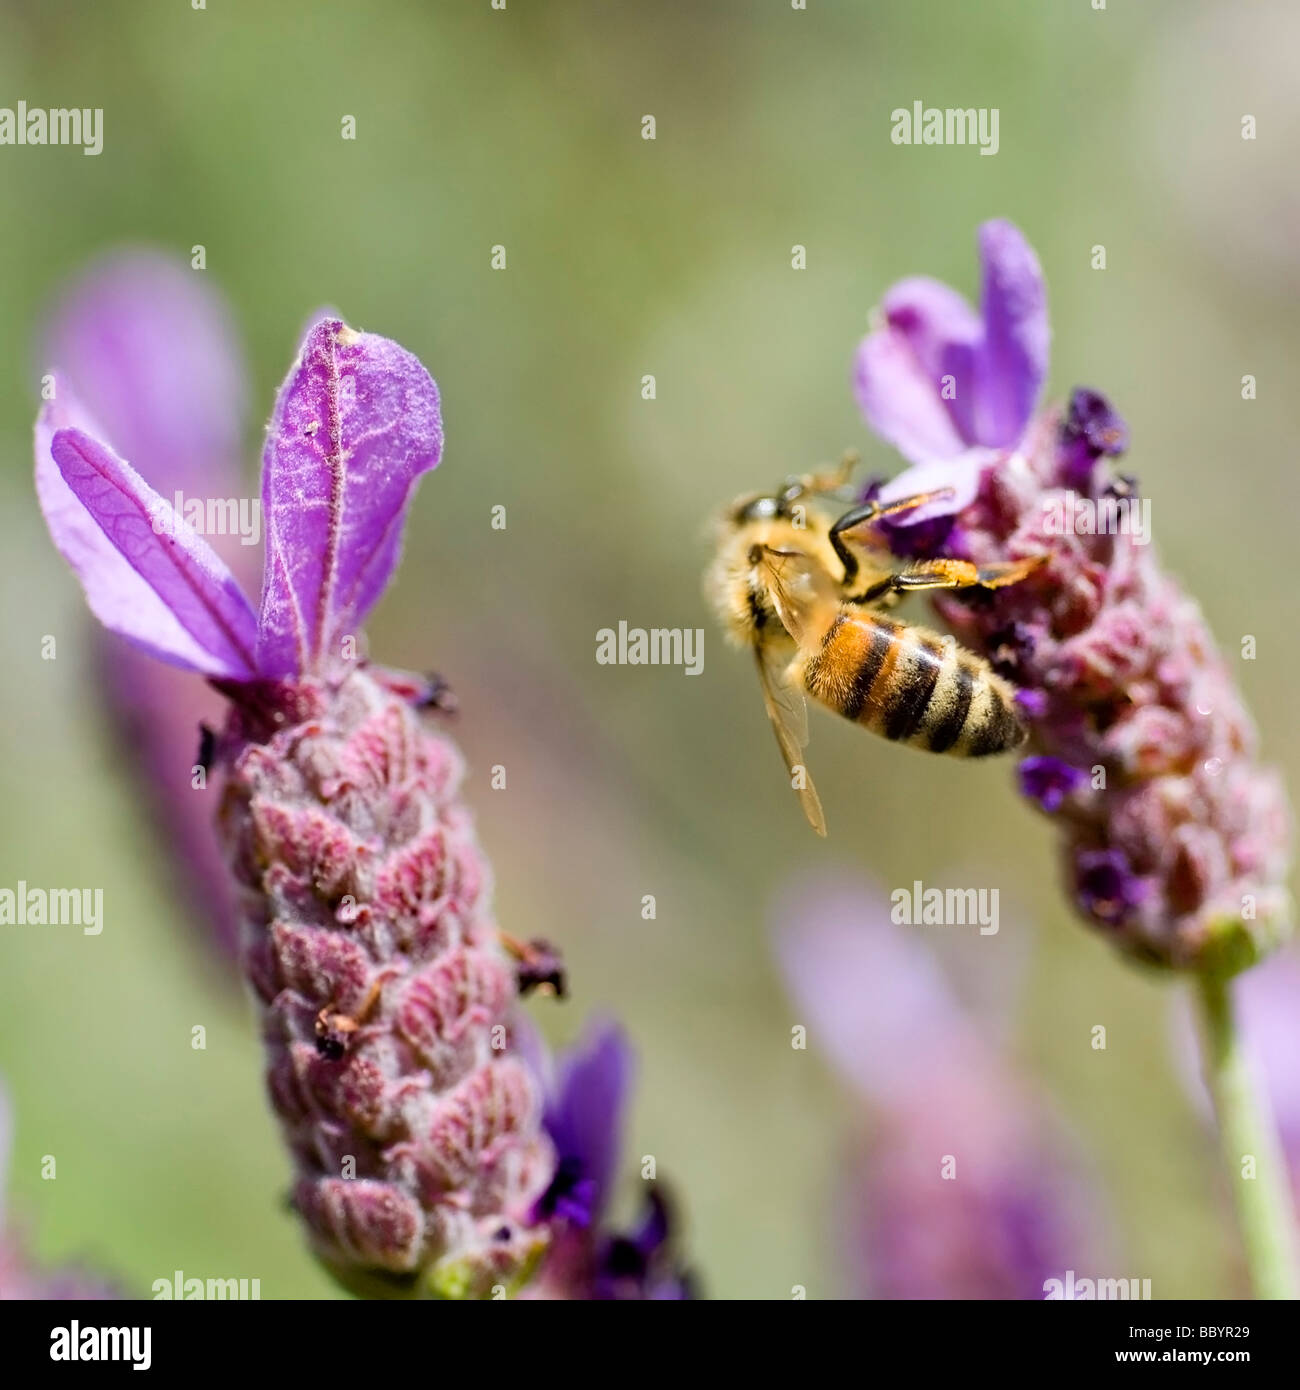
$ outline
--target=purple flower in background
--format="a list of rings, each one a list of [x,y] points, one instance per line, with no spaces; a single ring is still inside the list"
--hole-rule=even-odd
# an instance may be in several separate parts
[[[958,292],[930,277],[909,277],[891,288],[880,303],[879,323],[861,344],[856,361],[854,389],[870,426],[915,466],[879,491],[881,501],[941,488],[952,489],[951,496],[898,515],[889,529],[905,530],[922,522],[963,510],[972,500],[982,472],[1005,453],[1018,447],[1026,432],[1047,375],[1050,334],[1043,277],[1036,256],[1017,228],[1005,221],[989,221],[978,232],[984,286],[978,315]]]
[[[20,1234],[14,1230],[3,1205],[12,1140],[12,1120],[7,1096],[0,1086],[0,1301],[35,1300],[110,1300],[124,1298],[124,1294],[111,1284],[92,1273],[75,1265],[55,1270],[42,1270],[34,1263]]]
[[[42,364],[51,364],[127,459],[164,497],[232,502],[242,494],[239,463],[247,390],[238,341],[221,301],[185,263],[157,252],[117,253],[96,264],[69,287],[52,313],[42,345]],[[102,633],[96,650],[99,687],[121,743],[124,763],[141,786],[158,832],[171,845],[178,882],[195,921],[205,922],[210,938],[232,957],[237,949],[238,921],[234,892],[215,834],[212,811],[220,795],[214,779],[197,788],[193,774],[202,723],[219,724],[225,704],[215,692],[109,633]],[[213,545],[243,578],[254,580],[259,551],[234,533],[213,538]]]
[[[696,1298],[693,1277],[679,1266],[672,1249],[675,1218],[662,1187],[654,1186],[647,1193],[647,1211],[639,1227],[629,1235],[616,1235],[606,1238],[599,1247],[592,1299],[604,1300],[682,1301]]]
[[[987,1025],[958,1006],[934,958],[903,929],[893,926],[884,897],[861,885],[821,886],[814,892],[790,893],[777,914],[776,951],[811,1047],[826,1056],[861,1099],[870,1118],[866,1139],[855,1146],[835,1215],[849,1269],[851,1296],[884,1299],[1041,1299],[1068,1268],[1091,1277],[1116,1265],[1084,1164],[1054,1112],[1003,1056]]]
[[[545,1106],[544,1123],[557,1151],[557,1174],[542,1200],[543,1206],[556,1209],[579,1226],[588,1226],[602,1214],[617,1168],[623,1122],[634,1059],[621,1029],[612,1023],[590,1028],[588,1038],[561,1059],[558,1076]]]
[[[604,1218],[619,1160],[634,1059],[622,1030],[613,1022],[591,1025],[582,1041],[562,1057],[545,1106],[545,1126],[556,1149],[556,1170],[550,1186],[538,1201],[538,1214],[552,1223],[552,1243],[539,1274],[527,1290],[528,1297],[609,1300],[662,1300],[694,1298],[693,1281],[677,1259],[674,1219],[662,1187],[652,1185],[647,1194],[647,1210],[640,1227],[631,1234],[612,1233],[605,1228]]]
[[[278,397],[266,444],[262,486],[267,556],[259,611],[255,612],[226,563],[118,453],[63,379],[37,423],[36,487],[54,542],[79,576],[92,609],[106,626],[164,662],[208,676],[232,706],[213,752],[225,775],[219,826],[244,909],[244,966],[261,1007],[269,1090],[296,1167],[294,1200],[322,1260],[350,1287],[367,1292],[475,1297],[526,1278],[547,1241],[532,1212],[554,1173],[553,1150],[541,1127],[541,1090],[513,1041],[517,985],[489,911],[489,872],[458,791],[462,768],[455,748],[421,721],[425,682],[368,664],[358,629],[396,569],[403,519],[419,477],[439,463],[443,437],[438,389],[418,359],[389,340],[328,320],[313,325]]]
[[[890,326],[898,304],[913,304],[912,317],[869,336],[858,357],[858,390],[870,423],[912,459],[929,452],[881,491],[890,498],[950,485],[954,496],[905,516],[953,513],[952,536],[927,538],[935,548],[900,542],[902,526],[887,530],[897,553],[930,557],[959,537],[961,555],[978,563],[1043,557],[1044,562],[1023,582],[971,597],[938,596],[934,605],[962,642],[985,655],[1020,686],[1020,704],[1031,722],[1031,758],[1022,769],[1022,787],[1060,826],[1068,881],[1078,910],[1117,944],[1142,959],[1171,966],[1241,969],[1291,931],[1286,878],[1290,855],[1291,814],[1279,777],[1257,762],[1255,730],[1196,604],[1162,571],[1143,532],[1136,484],[1108,465],[1128,444],[1125,422],[1096,390],[1075,391],[1068,413],[1030,417],[1046,370],[1047,326],[1041,271],[1022,237],[1005,222],[980,229],[985,266],[984,338],[976,336],[954,293],[909,280],[885,297]],[[964,415],[941,394],[939,367],[956,374]],[[959,450],[973,441],[1001,450],[978,469]],[[963,342],[977,343],[962,377]],[[1064,767],[1088,773],[1086,783],[1061,772]],[[1007,379],[991,391],[991,373]]]

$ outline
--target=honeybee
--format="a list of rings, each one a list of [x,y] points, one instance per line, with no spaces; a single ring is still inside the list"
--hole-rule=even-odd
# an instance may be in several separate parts
[[[917,590],[1003,587],[1021,580],[1038,565],[1039,559],[981,566],[955,558],[917,561],[898,569],[870,529],[879,520],[943,498],[945,489],[885,504],[867,503],[845,508],[842,493],[855,460],[850,454],[836,471],[793,479],[780,493],[740,497],[720,520],[715,558],[706,578],[706,590],[731,642],[753,650],[766,710],[806,817],[819,835],[827,834],[823,808],[801,756],[807,741],[806,697],[886,738],[933,752],[977,758],[1015,748],[1027,736],[1009,683],[953,637],[891,619],[883,612],[905,594]],[[823,509],[841,493],[839,517]]]

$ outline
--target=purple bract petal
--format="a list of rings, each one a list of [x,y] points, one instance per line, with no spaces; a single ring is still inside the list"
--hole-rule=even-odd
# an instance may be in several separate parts
[[[342,313],[330,303],[318,306],[310,312],[303,321],[297,338],[296,353],[300,356],[307,345],[308,340],[313,331],[323,323],[342,320]]]
[[[938,394],[943,375],[955,376],[958,400],[974,385],[967,375],[983,331],[980,319],[963,296],[942,282],[927,276],[913,276],[898,282],[887,291],[882,300],[881,307],[888,325],[910,348],[917,366]]]
[[[406,508],[418,477],[439,462],[443,440],[438,390],[419,360],[388,339],[351,330],[336,319],[312,327],[277,400],[264,456],[263,498],[267,540],[267,561],[258,631],[258,667],[263,676],[280,677],[317,670],[338,656],[336,642],[354,631],[385,588],[397,560]]]
[[[1047,376],[1050,338],[1044,277],[1037,256],[1018,229],[1008,221],[996,220],[982,224],[978,234],[983,273],[982,312],[986,336],[980,352],[979,381],[976,411],[977,442],[997,448],[1013,448],[1024,434]]]
[[[183,259],[152,251],[133,251],[103,257],[62,294],[43,334],[42,362],[60,370],[102,428],[79,425],[96,437],[110,439],[151,486],[168,499],[180,491],[186,499],[237,498],[242,491],[240,457],[247,396],[243,358],[223,299]],[[126,761],[172,851],[177,878],[198,925],[206,925],[232,960],[236,953],[238,930],[233,888],[212,827],[216,787],[199,792],[191,779],[201,720],[218,727],[225,701],[189,671],[168,666],[109,631],[97,628],[95,678]],[[261,550],[234,533],[207,536],[248,590],[260,583]]]
[[[873,430],[911,460],[950,459],[960,454],[966,443],[940,395],[938,385],[926,374],[906,336],[887,326],[868,335],[861,344],[856,361],[854,384],[859,405]]]
[[[871,427],[915,464],[957,460],[976,445],[999,452],[1016,447],[1024,435],[1046,377],[1050,336],[1044,281],[1037,258],[1019,231],[1007,221],[991,221],[980,227],[979,242],[983,273],[981,312],[978,316],[957,292],[927,276],[904,279],[887,292],[881,304],[883,322],[861,343],[856,361],[855,386],[858,401]],[[901,524],[912,524],[940,513],[927,509]]]
[[[890,517],[887,523],[891,529],[903,530],[940,517],[954,516],[969,506],[977,494],[982,472],[1000,457],[995,450],[972,448],[945,460],[936,459],[910,467],[881,487],[877,495],[880,502],[891,502],[923,493],[947,490],[948,496]]]
[[[56,383],[56,399],[47,403],[38,419],[36,433],[36,485],[40,503],[56,546],[78,575],[91,608],[102,623],[166,662],[211,675],[242,679],[251,677],[256,624],[250,607],[228,569],[212,551],[132,469],[90,433],[96,427],[63,383]]]
[[[76,281],[61,300],[44,337],[43,360],[73,383],[91,415],[103,425],[102,433],[142,475],[169,497],[176,488],[194,496],[225,496],[235,493],[247,395],[242,356],[223,300],[207,286],[205,276],[178,259],[146,250],[109,255]]]

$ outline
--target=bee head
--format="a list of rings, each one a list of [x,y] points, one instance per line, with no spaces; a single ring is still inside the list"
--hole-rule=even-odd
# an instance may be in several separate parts
[[[807,493],[807,484],[802,479],[791,479],[781,492],[773,494],[759,494],[743,497],[734,505],[731,519],[735,525],[740,526],[755,522],[791,519],[794,514],[793,508]]]

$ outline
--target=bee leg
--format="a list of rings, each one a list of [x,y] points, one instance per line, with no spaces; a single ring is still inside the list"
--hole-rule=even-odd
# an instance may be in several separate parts
[[[955,590],[976,587],[990,589],[1003,587],[1020,581],[1039,567],[1045,560],[1046,556],[1035,556],[1024,560],[979,566],[969,561],[947,558],[916,562],[905,569],[890,575],[851,600],[855,603],[872,603],[889,593],[900,594],[921,590]]]
[[[846,451],[838,465],[834,468],[815,473],[789,477],[785,487],[779,494],[780,501],[787,507],[805,497],[827,495],[843,489],[848,483],[859,457],[855,451]]]
[[[853,532],[867,529],[881,518],[907,511],[954,495],[952,488],[943,488],[887,503],[871,502],[864,503],[843,514],[830,528],[829,537],[831,545],[844,567],[844,582],[849,582],[856,576],[859,566],[857,558],[848,547],[847,539]],[[871,546],[874,542],[865,535],[857,535],[852,538],[859,544]],[[880,548],[877,541],[874,548]]]
[[[834,468],[809,475],[802,480],[803,490],[811,494],[831,493],[847,485],[859,461],[859,454],[853,450],[847,450]]]

